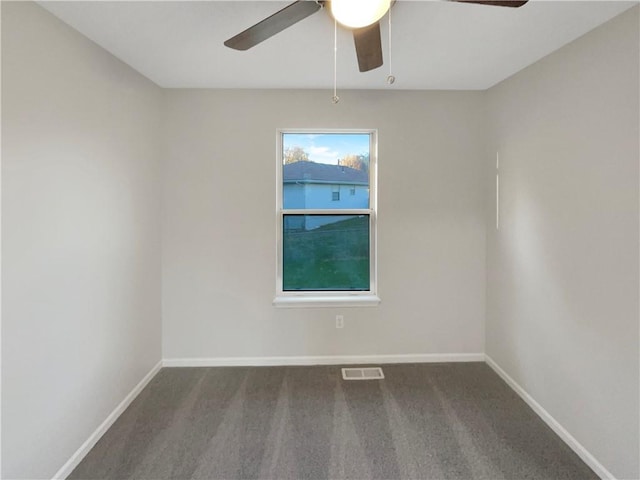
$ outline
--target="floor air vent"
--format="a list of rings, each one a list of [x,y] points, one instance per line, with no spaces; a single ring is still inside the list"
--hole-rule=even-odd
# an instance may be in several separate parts
[[[342,376],[344,380],[368,380],[383,379],[384,375],[382,369],[378,367],[369,367],[367,368],[342,368]]]

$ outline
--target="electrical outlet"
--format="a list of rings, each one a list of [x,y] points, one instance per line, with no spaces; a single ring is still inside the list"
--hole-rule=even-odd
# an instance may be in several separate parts
[[[344,326],[344,316],[342,315],[336,315],[336,328],[339,329],[343,328]]]

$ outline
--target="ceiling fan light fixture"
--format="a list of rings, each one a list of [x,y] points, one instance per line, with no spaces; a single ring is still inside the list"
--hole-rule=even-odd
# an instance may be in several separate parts
[[[331,13],[337,22],[349,28],[362,28],[374,24],[380,20],[390,8],[391,0],[331,0],[330,5]]]

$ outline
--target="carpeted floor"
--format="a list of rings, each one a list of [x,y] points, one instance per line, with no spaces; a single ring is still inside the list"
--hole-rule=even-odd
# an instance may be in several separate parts
[[[338,366],[286,367],[163,368],[68,478],[77,479],[390,479],[594,479],[598,478],[485,363],[384,365],[385,380],[344,382]]]

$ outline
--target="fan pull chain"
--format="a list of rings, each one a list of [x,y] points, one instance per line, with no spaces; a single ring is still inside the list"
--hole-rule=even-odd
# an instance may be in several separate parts
[[[389,60],[389,74],[386,80],[388,85],[392,85],[395,81],[395,77],[392,73],[392,28],[391,24],[392,24],[391,18],[392,4],[388,12],[388,38]]]
[[[334,80],[334,84],[333,95],[332,100],[333,104],[337,104],[340,99],[337,93],[337,22],[334,18]]]

